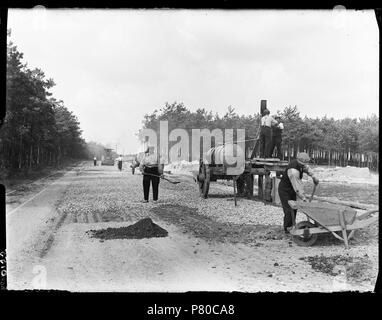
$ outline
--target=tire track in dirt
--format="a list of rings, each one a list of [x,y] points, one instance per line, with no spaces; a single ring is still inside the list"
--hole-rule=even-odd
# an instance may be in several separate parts
[[[47,239],[43,244],[41,249],[39,252],[39,256],[40,258],[44,258],[49,251],[53,244],[55,237],[55,235],[60,228],[65,222],[69,223],[72,221],[73,217],[74,216],[77,221],[77,216],[72,215],[73,214],[68,214],[68,211],[63,211],[61,215],[58,218],[57,223],[55,223]],[[71,182],[67,187],[66,191],[63,194],[60,200],[56,203],[55,208],[57,210],[64,198],[68,189],[69,187],[70,189]],[[84,166],[82,162],[79,168],[74,169],[75,173],[76,171],[76,176],[79,175],[82,170],[84,170]]]
[[[93,222],[97,223],[98,221],[99,223],[99,217],[96,211],[94,211],[90,214],[92,214]]]
[[[70,217],[66,212],[61,215],[61,216],[51,232],[48,238],[45,242],[39,254],[39,257],[42,258],[47,254],[51,247],[54,241],[55,235],[55,234],[64,223],[66,220],[70,220]]]
[[[87,215],[87,213],[83,213],[82,218],[83,216],[83,222],[85,223],[89,223],[88,213]]]

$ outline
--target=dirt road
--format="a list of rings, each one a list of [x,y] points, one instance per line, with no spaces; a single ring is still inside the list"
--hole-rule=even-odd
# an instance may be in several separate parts
[[[231,188],[217,184],[211,184],[210,199],[199,199],[197,186],[192,181],[174,185],[162,180],[160,184],[160,202],[142,203],[142,176],[126,170],[119,172],[116,167],[100,166],[95,167],[89,162],[80,165],[35,190],[17,194],[7,199],[7,243],[8,289],[25,289],[40,288],[76,291],[154,291],[158,292],[211,291],[328,291],[351,290],[369,291],[374,289],[378,264],[378,230],[375,226],[358,232],[350,243],[350,250],[345,250],[343,244],[329,236],[321,238],[317,245],[308,248],[297,246],[282,230],[282,209],[247,199],[238,199],[238,207],[234,207]],[[161,238],[101,240],[90,236],[90,230],[127,226],[149,216],[155,223],[168,231],[168,236]]]

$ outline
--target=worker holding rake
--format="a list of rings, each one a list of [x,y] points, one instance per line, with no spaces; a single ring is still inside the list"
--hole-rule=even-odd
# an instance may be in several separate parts
[[[310,158],[307,153],[302,152],[297,154],[297,159],[293,160],[289,163],[282,176],[279,186],[279,195],[281,203],[283,208],[284,214],[284,231],[289,234],[289,229],[293,226],[295,218],[296,218],[297,210],[292,209],[288,203],[289,200],[296,200],[297,196],[301,201],[307,201],[307,197],[304,193],[302,181],[303,175],[304,172],[312,178],[315,185],[319,184],[319,179],[315,177],[312,170],[308,165]]]
[[[158,198],[160,177],[163,176],[163,169],[164,165],[160,163],[160,158],[154,147],[148,147],[139,167],[143,175],[143,184],[144,198],[143,202],[147,203],[149,199],[150,184],[152,185],[153,195],[153,201],[157,202]]]

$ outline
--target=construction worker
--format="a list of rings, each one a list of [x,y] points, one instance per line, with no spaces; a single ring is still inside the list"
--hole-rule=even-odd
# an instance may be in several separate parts
[[[135,154],[133,161],[132,159],[132,163],[130,167],[132,168],[132,173],[134,176],[135,171],[135,167],[136,168],[140,166],[140,160],[138,160],[142,158],[142,156],[138,154],[136,156]]]
[[[309,163],[310,159],[307,153],[302,152],[297,154],[297,159],[291,161],[282,175],[278,190],[281,203],[283,208],[284,214],[284,220],[283,224],[285,233],[289,233],[289,229],[294,225],[297,212],[298,211],[291,208],[288,203],[289,200],[295,200],[296,202],[297,197],[304,202],[307,201],[306,195],[304,193],[302,181],[303,173],[308,174],[313,180],[314,184],[319,184],[319,179],[315,177],[312,170],[307,164]]]
[[[163,169],[164,165],[160,163],[160,158],[156,151],[154,147],[149,147],[146,151],[144,156],[140,162],[139,168],[143,175],[143,186],[144,198],[143,202],[147,203],[149,199],[150,182],[151,183],[153,192],[153,201],[157,202],[158,198],[160,177],[163,175]]]
[[[93,161],[94,159],[94,166],[97,166],[97,159],[95,155]]]
[[[137,163],[136,156],[132,161],[131,165],[130,166],[132,170],[132,171],[133,176],[135,172],[135,168],[138,166]]]
[[[277,125],[273,125],[272,128],[272,141],[270,154],[272,157],[274,149],[276,148],[276,158],[282,159],[281,145],[282,139],[282,132],[284,128],[282,121],[281,123],[281,118],[277,116],[278,117],[274,117],[275,120],[279,122]]]
[[[271,116],[270,115],[270,111],[266,108],[263,113],[264,115],[261,119],[260,143],[260,157],[263,158],[267,158],[271,157],[272,135],[272,128],[271,130],[272,125],[278,125],[278,122]]]
[[[122,162],[123,160],[122,155],[118,155],[120,156],[115,160],[117,160],[118,168],[121,172],[122,169]]]

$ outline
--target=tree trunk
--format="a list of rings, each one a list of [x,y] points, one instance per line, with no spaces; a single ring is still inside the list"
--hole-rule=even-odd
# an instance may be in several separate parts
[[[330,166],[330,149],[328,152],[328,166]]]
[[[61,161],[62,155],[60,145],[58,148],[59,151],[58,156],[58,165],[62,164],[61,163]]]
[[[13,157],[12,158],[13,148],[10,146],[9,150],[8,159],[11,163],[12,169],[14,166],[14,164],[12,160],[11,160]]]
[[[33,147],[31,144],[30,148],[29,163],[29,168],[33,167],[32,166],[32,165],[33,159],[32,161],[33,157],[32,158],[33,154]]]
[[[22,134],[20,134],[20,140],[19,155],[18,168],[21,169],[22,167]]]
[[[377,169],[375,169],[378,174],[379,169],[378,171],[379,161],[379,157],[377,153],[376,158],[376,167],[375,168]]]
[[[361,158],[360,154],[357,154],[358,158],[358,167],[361,167]]]
[[[37,166],[39,166],[40,162],[40,148],[38,144],[37,149]]]

